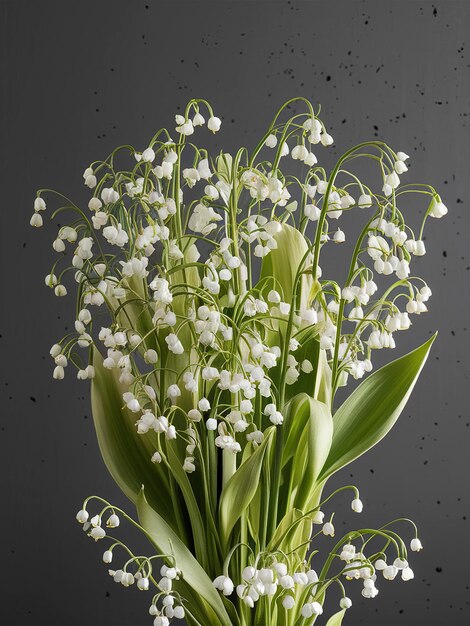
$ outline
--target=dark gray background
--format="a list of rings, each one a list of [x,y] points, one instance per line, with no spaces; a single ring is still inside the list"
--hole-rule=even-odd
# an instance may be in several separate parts
[[[52,227],[34,233],[28,224],[36,187],[56,187],[80,200],[85,197],[81,175],[88,163],[122,142],[142,147],[157,127],[173,124],[173,115],[191,96],[207,97],[225,122],[215,144],[230,149],[242,142],[250,146],[281,102],[300,93],[323,105],[323,118],[336,138],[336,154],[362,139],[380,137],[412,156],[408,180],[429,181],[441,190],[450,210],[447,219],[431,222],[427,237],[429,255],[420,266],[435,294],[430,304],[431,311],[400,337],[399,353],[419,344],[437,327],[441,332],[425,371],[399,423],[383,443],[334,480],[338,484],[355,480],[367,505],[362,523],[377,525],[402,514],[418,521],[425,550],[412,561],[417,574],[414,583],[381,583],[379,598],[363,602],[358,587],[351,592],[355,605],[345,624],[463,626],[470,622],[468,447],[470,439],[468,403],[469,218],[468,214],[469,144],[469,49],[470,2],[166,2],[138,1],[70,2],[41,0],[1,2],[2,145],[1,258],[3,300],[1,310],[2,415],[0,419],[1,497],[1,612],[2,624],[48,626],[151,624],[145,595],[113,585],[101,561],[102,545],[95,546],[83,536],[73,519],[83,497],[97,492],[117,502],[124,502],[102,465],[91,424],[87,385],[70,378],[59,384],[52,380],[48,349],[73,321],[72,299],[56,300],[42,284],[52,258]],[[339,524],[350,503],[346,497],[335,504]]]

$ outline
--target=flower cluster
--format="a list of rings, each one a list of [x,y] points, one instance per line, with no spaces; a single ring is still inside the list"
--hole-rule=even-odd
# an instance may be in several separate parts
[[[271,132],[263,143],[271,149],[278,148],[270,169],[265,162],[234,165],[230,154],[218,158],[218,167],[212,167],[204,151],[195,150],[194,167],[182,169],[181,175],[188,192],[203,181],[202,197],[189,201],[179,185],[177,198],[171,196],[180,167],[181,153],[180,142],[152,140],[150,147],[134,155],[139,165],[131,172],[110,173],[114,152],[110,160],[84,170],[84,181],[95,192],[88,205],[93,216],[61,228],[52,247],[61,254],[68,242],[76,245],[72,260],[83,306],[75,323],[78,336],[67,341],[67,353],[76,346],[88,348],[93,340],[86,331],[93,307],[107,306],[111,312],[121,309],[112,329],[103,327],[98,337],[107,349],[106,367],[117,367],[126,385],[134,384],[135,354],[144,351],[150,363],[157,365],[160,350],[146,348],[152,338],[140,336],[126,319],[125,309],[132,283],[141,278],[148,286],[139,296],[152,318],[155,330],[167,332],[165,348],[178,356],[195,348],[200,351],[196,364],[190,363],[182,374],[195,378],[201,364],[227,348],[237,328],[236,345],[212,380],[222,379],[219,388],[226,389],[229,376],[243,384],[234,391],[241,399],[232,409],[239,412],[242,399],[251,399],[258,394],[272,401],[270,369],[275,368],[281,349],[279,345],[263,346],[263,336],[288,317],[292,322],[290,349],[284,383],[292,385],[311,364],[295,359],[296,336],[306,327],[313,326],[328,357],[337,384],[344,384],[348,374],[359,379],[372,369],[372,350],[395,347],[395,332],[410,328],[413,316],[425,312],[431,290],[421,278],[410,277],[412,257],[425,255],[423,228],[426,217],[442,217],[448,211],[434,190],[418,189],[431,198],[418,236],[406,223],[398,204],[400,197],[411,192],[408,185],[400,192],[398,174],[405,173],[408,156],[402,152],[395,153],[377,141],[370,145],[378,151],[383,174],[382,195],[376,194],[356,179],[339,187],[331,184],[304,143],[330,145],[333,140],[317,117],[307,117],[303,124],[297,123],[297,143],[291,150],[286,140],[278,142],[287,132]],[[298,201],[287,204],[297,183],[281,175],[278,161],[290,153],[293,160],[301,160],[310,167],[305,182],[300,184],[303,214],[299,215],[299,231],[305,234],[310,221],[317,224],[312,248],[303,260],[303,272],[319,279],[323,275],[319,263],[320,249],[330,240],[343,244],[346,234],[340,229],[331,232],[328,222],[357,207],[371,212],[354,251],[347,280],[342,286],[330,278],[319,281],[322,286],[313,300],[306,299],[298,305],[268,282],[259,290],[250,288],[254,281],[249,255],[264,258],[278,247],[279,234],[298,211]],[[168,271],[187,262],[197,267],[197,281],[174,284]],[[193,118],[178,115],[176,131],[186,136],[205,123],[198,109]],[[244,218],[232,214],[233,190],[238,188],[237,206],[241,204],[242,189],[249,191],[249,210]],[[197,241],[219,232],[218,223],[223,222],[222,237],[211,240],[210,251],[203,262]],[[62,379],[67,358],[56,345],[51,353],[56,362],[54,377]],[[58,296],[66,295],[68,289],[53,271],[45,280]],[[395,282],[379,297],[374,275],[395,275]],[[186,307],[183,315],[174,309],[174,293],[185,289]],[[34,226],[42,225],[41,213],[47,206],[40,195],[35,202]],[[195,346],[184,344],[179,335],[190,337],[191,332],[199,339]],[[216,133],[221,122],[211,114],[208,127]],[[78,378],[92,378],[93,370],[79,367]],[[164,267],[148,261],[155,256],[158,244]],[[170,397],[178,397],[183,379],[168,391]],[[98,240],[99,233],[111,247],[108,255]],[[230,420],[224,419],[223,429],[233,432]],[[237,296],[239,306],[233,309],[231,300]],[[276,207],[285,211],[276,217]],[[351,195],[356,187],[360,197]],[[234,313],[227,317],[227,307]],[[116,257],[113,248],[121,251]]]
[[[400,331],[408,330],[417,316],[425,312],[432,290],[415,269],[415,261],[425,254],[424,229],[428,218],[442,218],[448,211],[433,186],[403,184],[409,157],[378,140],[362,143],[344,153],[330,173],[321,164],[321,151],[334,141],[311,103],[299,97],[283,105],[255,148],[212,156],[192,140],[204,127],[216,134],[222,125],[206,100],[191,100],[183,113],[176,115],[174,130],[160,129],[140,151],[125,145],[85,169],[82,177],[89,196],[86,208],[47,188],[37,192],[31,226],[42,227],[46,203],[55,205],[51,218],[61,217],[61,225],[51,244],[58,257],[44,282],[61,298],[72,288],[77,297],[75,328],[50,349],[54,378],[61,380],[72,365],[79,380],[91,380],[96,395],[112,387],[106,401],[118,397],[118,414],[135,428],[128,439],[141,457],[125,487],[126,493],[145,469],[146,488],[156,480],[171,526],[202,561],[216,588],[229,597],[235,589],[227,570],[218,576],[231,545],[246,544],[254,558],[242,553],[232,568],[240,581],[235,591],[241,603],[254,607],[261,596],[279,596],[286,611],[295,607],[306,620],[320,614],[328,580],[324,571],[317,577],[305,557],[324,482],[319,480],[321,467],[303,466],[314,453],[309,421],[290,413],[297,399],[306,394],[314,404],[307,405],[314,428],[324,428],[325,460],[332,441],[332,415],[337,389],[372,372],[375,350],[396,348]],[[363,578],[365,598],[376,595],[376,570],[388,578],[412,578],[402,544],[383,528],[378,534],[397,547],[397,558],[388,566],[384,552],[365,558],[366,538],[361,549],[341,547],[345,578]],[[335,245],[348,246],[347,215],[353,210],[362,229],[351,247],[347,273],[323,263],[322,250]],[[289,563],[268,547],[285,524],[293,523],[294,510],[307,520]],[[138,571],[113,570],[115,581],[145,587],[150,579],[149,560],[137,561]],[[379,168],[379,187],[362,182],[351,168],[361,157]],[[183,613],[171,594],[154,613],[157,626]],[[258,485],[243,484],[238,495],[243,505],[237,515],[224,500],[235,500],[230,490],[247,475]],[[100,516],[89,521],[82,510],[80,518],[96,541],[105,535]],[[409,209],[411,193],[427,204],[420,223]],[[293,459],[293,441],[304,447],[306,459]],[[324,523],[321,533],[334,536],[332,520]],[[200,545],[202,536],[212,548],[208,554]],[[294,111],[286,123],[280,118],[287,110]],[[236,518],[233,523],[220,521],[224,515]],[[260,494],[261,487],[271,490],[269,497]],[[346,609],[350,599],[343,596],[341,607]],[[161,594],[170,583],[159,581]],[[303,424],[296,433],[291,422]],[[363,508],[356,498],[354,511]]]
[[[120,519],[115,511],[119,510],[100,498],[87,498],[82,508],[77,513],[76,518],[88,536],[96,541],[106,539],[112,542],[109,548],[104,551],[102,559],[105,564],[112,564],[115,550],[122,550],[127,557],[125,562],[120,569],[109,569],[109,574],[115,582],[125,587],[130,587],[134,585],[141,591],[149,591],[151,586],[156,589],[149,610],[150,615],[154,617],[154,626],[168,626],[172,619],[183,620],[186,614],[181,595],[174,588],[174,583],[180,579],[181,572],[176,566],[163,564],[158,569],[160,577],[156,576],[154,561],[158,557],[143,557],[134,555],[125,544],[109,535],[110,530],[117,528],[120,524]],[[87,507],[92,499],[105,504],[104,508],[90,519]],[[135,526],[140,526],[122,511],[120,511],[125,518]],[[175,560],[171,555],[164,555],[165,561],[171,564]],[[106,512],[109,516],[103,529],[102,519]]]
[[[406,545],[396,532],[389,530],[390,524],[377,530],[361,530],[349,533],[338,542],[321,568],[320,574],[312,568],[312,563],[319,560],[319,556],[316,552],[307,559],[300,561],[281,553],[273,553],[265,552],[254,555],[251,564],[245,567],[241,573],[240,582],[237,586],[228,575],[224,574],[216,577],[213,581],[213,586],[226,596],[231,596],[235,592],[244,604],[252,609],[263,596],[277,601],[285,609],[290,612],[298,611],[300,615],[295,617],[311,618],[323,614],[322,600],[327,588],[336,583],[340,587],[342,594],[339,603],[340,609],[350,609],[353,602],[346,594],[342,578],[346,581],[361,580],[363,584],[361,593],[364,598],[373,599],[380,593],[376,585],[378,572],[387,580],[394,580],[399,573],[404,582],[414,579],[414,574],[406,558]],[[319,508],[312,515],[313,524],[322,527],[314,536],[321,534],[334,538],[335,528],[331,520],[324,523],[324,513]],[[373,552],[369,545],[373,539],[382,539],[384,543],[380,551]],[[410,549],[416,553],[422,549],[421,541],[416,537],[410,541]],[[396,557],[388,564],[386,552],[390,545],[394,546]],[[352,509],[356,512],[362,512],[362,502],[356,497],[352,503]],[[335,575],[330,570],[335,561],[341,563],[341,568]],[[363,543],[359,550],[351,541],[359,541]],[[410,520],[395,520],[395,522],[409,522],[416,528]],[[303,598],[300,604],[295,600],[299,597]],[[369,547],[370,555],[366,556],[365,552]]]
[[[322,597],[330,585],[337,584],[341,591],[339,605],[341,609],[350,609],[353,601],[347,596],[342,579],[346,581],[361,580],[363,585],[361,593],[364,598],[375,598],[379,592],[376,583],[380,573],[385,580],[394,580],[399,574],[404,582],[414,579],[414,574],[408,563],[406,546],[398,534],[389,527],[398,522],[409,522],[416,528],[410,520],[400,519],[377,530],[360,530],[349,533],[336,544],[323,564],[319,574],[313,567],[313,561],[319,561],[319,556],[316,552],[300,562],[295,555],[287,555],[280,551],[274,552],[264,551],[252,556],[240,573],[240,582],[236,586],[228,574],[230,557],[225,561],[223,574],[216,577],[212,584],[223,596],[231,597],[235,594],[244,605],[252,609],[259,600],[264,597],[274,600],[288,612],[299,612],[299,618],[311,618],[323,614]],[[83,529],[95,542],[106,538],[113,542],[103,554],[103,563],[112,564],[115,550],[122,549],[128,558],[120,569],[109,569],[109,574],[115,582],[127,587],[135,585],[140,591],[149,591],[151,585],[157,589],[148,612],[154,617],[154,626],[168,626],[172,619],[183,619],[186,613],[181,596],[175,587],[182,574],[172,554],[158,556],[167,563],[159,567],[160,578],[156,579],[154,561],[157,557],[138,557],[122,542],[110,536],[109,532],[121,525],[116,510],[135,526],[140,526],[124,512],[98,497],[89,497],[75,516]],[[331,520],[326,522],[324,513],[319,508],[312,512],[312,523],[322,528],[316,533],[334,538],[335,528]],[[92,500],[104,504],[102,510],[91,518],[87,508]],[[350,506],[357,513],[362,512],[363,506],[356,489],[352,488],[357,494]],[[415,536],[410,543],[412,552],[419,552],[423,547],[419,539]],[[384,541],[381,550],[373,551],[369,545],[373,539]],[[387,550],[391,545],[397,556],[387,563]],[[341,569],[333,574],[330,570],[335,561],[341,563]],[[338,492],[350,487],[343,487],[329,496],[325,503]],[[361,542],[360,550],[350,541]],[[102,519],[107,517],[104,529]],[[302,600],[300,604],[296,600],[299,596]],[[367,548],[370,554],[366,556]]]

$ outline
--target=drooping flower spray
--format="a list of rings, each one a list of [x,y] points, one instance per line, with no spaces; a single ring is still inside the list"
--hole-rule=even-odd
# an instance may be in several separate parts
[[[150,612],[156,626],[184,617],[191,626],[311,625],[323,611],[326,595],[337,594],[339,609],[328,623],[337,626],[352,604],[344,584],[360,578],[364,598],[376,597],[381,579],[414,578],[399,525],[411,528],[411,551],[423,548],[411,520],[396,520],[379,528],[351,530],[334,542],[324,558],[315,549],[318,534],[335,537],[331,500],[349,490],[353,512],[361,513],[363,506],[355,485],[324,495],[328,478],[381,440],[399,417],[435,339],[372,373],[374,351],[394,347],[397,338],[427,306],[431,291],[424,279],[412,273],[413,257],[425,255],[424,227],[429,217],[440,218],[448,212],[433,186],[401,184],[409,157],[379,141],[364,142],[348,150],[329,173],[321,166],[321,151],[334,142],[313,106],[301,97],[283,105],[255,148],[213,156],[192,141],[201,126],[218,133],[222,123],[205,100],[191,100],[172,131],[160,129],[141,153],[126,145],[86,169],[82,178],[92,194],[86,209],[49,188],[38,191],[31,226],[43,226],[42,212],[54,203],[52,218],[69,216],[51,246],[59,255],[45,281],[58,297],[72,290],[78,303],[74,330],[51,348],[54,378],[60,379],[72,368],[80,380],[90,380],[93,417],[101,451],[111,475],[137,508],[138,522],[99,496],[88,497],[76,517],[91,538],[109,543],[102,557],[115,581],[150,593]],[[361,226],[346,269],[320,264],[324,247],[347,245],[344,218],[352,210]],[[137,555],[113,534],[122,518],[145,534],[157,551],[149,557]],[[412,193],[425,204],[424,218],[417,229],[404,220]],[[359,179],[353,167],[365,158],[380,177],[379,189]],[[337,407],[337,389],[365,377]]]

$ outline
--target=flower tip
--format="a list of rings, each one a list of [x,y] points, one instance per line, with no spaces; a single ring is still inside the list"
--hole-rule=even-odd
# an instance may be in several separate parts
[[[423,548],[423,546],[419,538],[415,537],[417,538],[413,538],[410,543],[410,549],[414,552],[418,552],[422,550]]]
[[[43,221],[42,217],[39,213],[35,212],[32,216],[30,220],[30,224],[32,227],[39,228],[43,226]]]
[[[207,125],[209,130],[210,130],[214,133],[215,133],[219,131],[221,126],[221,122],[220,118],[213,116],[209,118]]]
[[[76,519],[79,523],[83,524],[87,522],[89,517],[89,513],[84,509],[80,509],[76,515]]]
[[[355,498],[351,503],[351,507],[353,511],[357,513],[361,513],[363,509],[363,505],[362,501],[358,498]]]

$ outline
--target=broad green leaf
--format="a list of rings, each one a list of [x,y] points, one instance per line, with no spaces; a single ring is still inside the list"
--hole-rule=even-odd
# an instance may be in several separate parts
[[[305,508],[310,508],[308,505],[315,491],[317,484],[317,480],[328,456],[331,446],[333,434],[333,419],[330,411],[327,405],[319,401],[307,396],[309,408],[309,419],[304,431],[302,438],[305,442],[304,446],[305,452],[305,463],[298,463],[299,467],[303,465],[301,474],[297,476],[299,480],[299,485],[295,499],[295,507],[301,510],[305,510]],[[294,467],[297,467],[297,458],[294,458]]]
[[[266,520],[266,516],[265,512],[269,502],[272,487],[273,461],[274,449],[273,438],[267,448],[262,465],[262,469],[255,494],[248,507],[247,516],[248,527],[252,536],[260,538],[267,529],[265,524]],[[242,462],[247,459],[253,448],[246,446],[243,455]]]
[[[184,470],[180,459],[175,448],[175,442],[168,441],[166,446],[168,457],[168,461],[171,467],[171,471],[181,490],[191,523],[191,527],[194,543],[195,553],[199,561],[204,567],[208,566],[207,541],[200,509],[192,488],[188,475]]]
[[[260,282],[272,277],[274,281],[270,281],[272,288],[281,292],[284,301],[292,302],[296,275],[302,263],[304,264],[301,269],[305,270],[308,266],[306,258],[309,248],[305,238],[296,228],[282,223],[280,232],[275,235],[277,247],[264,257],[261,265]],[[297,289],[298,301],[298,308],[307,308],[309,299],[313,290],[314,281],[311,275],[302,275],[300,294]]]
[[[139,436],[135,426],[136,416],[123,407],[122,387],[114,370],[108,370],[103,367],[103,360],[99,351],[94,346],[92,362],[96,372],[91,384],[91,402],[93,418],[99,446],[104,462],[115,481],[129,499],[135,503],[141,487],[145,485],[150,503],[157,510],[173,525],[174,516],[165,468],[160,465],[153,464],[150,459],[155,450],[152,446],[150,437]]]
[[[393,426],[401,413],[408,399],[426,360],[436,335],[421,346],[408,354],[388,364],[372,374],[355,389],[334,415],[334,429],[331,450],[321,474],[322,479],[326,478],[363,454],[381,440]]]
[[[296,454],[298,447],[299,441],[308,421],[310,413],[304,398],[305,394],[299,394],[288,402],[282,411],[284,418],[282,427],[284,431],[284,443],[282,457],[282,466],[286,465],[289,460]]]
[[[328,621],[326,625],[327,626],[341,626],[346,610],[347,609],[342,609],[342,610],[333,615]]]
[[[238,622],[234,615],[229,616],[219,593],[214,587],[209,577],[193,555],[163,518],[148,503],[142,489],[137,496],[137,510],[140,523],[147,533],[149,538],[157,549],[159,553],[173,555],[177,567],[182,573],[182,583],[187,585],[194,592],[192,596],[191,609],[197,619],[208,626],[232,626]],[[181,595],[185,594],[184,588]]]
[[[268,445],[274,433],[274,426],[266,431],[264,440],[240,466],[227,482],[222,491],[220,499],[219,510],[219,514],[222,544],[226,544],[233,528],[254,497],[258,487],[264,457]]]
[[[298,394],[289,401],[282,409],[282,413],[284,417],[284,421],[282,426],[284,438],[281,461],[281,477],[278,508],[280,517],[283,512],[288,512],[292,507],[292,501],[293,499],[291,491],[292,487],[291,480],[294,470],[294,455],[298,459],[297,464],[303,461],[303,457],[299,452],[299,443],[309,419],[310,413],[309,408],[304,400],[303,394]]]
[[[287,502],[289,508],[293,507],[304,510],[315,490],[318,477],[328,456],[331,445],[333,432],[333,420],[328,406],[302,392],[287,405],[285,413],[287,430],[287,435],[284,462],[292,453],[293,457],[292,466],[289,466],[290,473],[289,494]],[[303,425],[300,432],[299,425]]]

